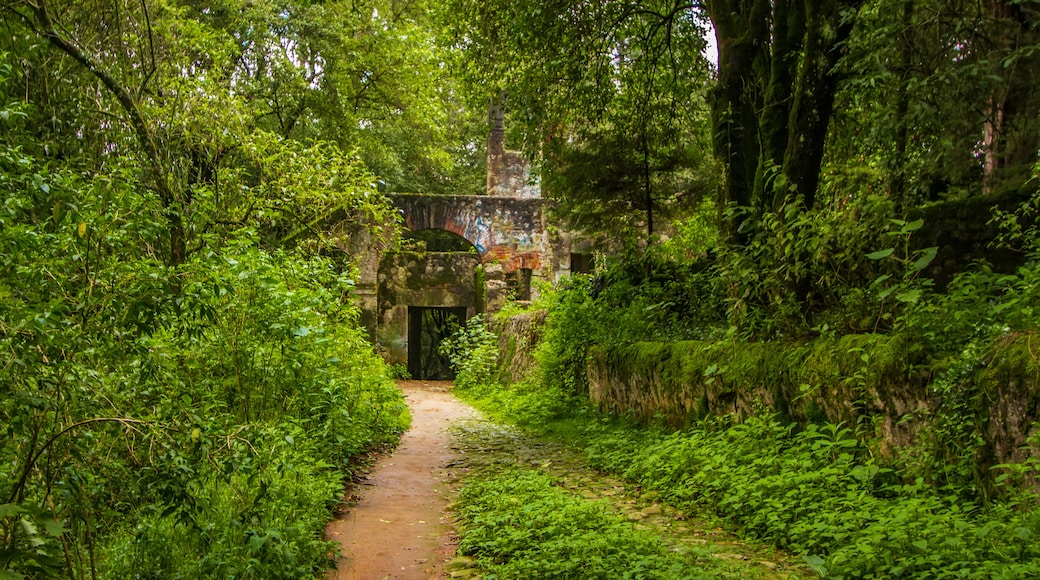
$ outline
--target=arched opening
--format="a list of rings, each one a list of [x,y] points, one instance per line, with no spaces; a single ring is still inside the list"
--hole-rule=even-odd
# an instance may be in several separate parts
[[[411,231],[402,236],[402,248],[416,251],[439,252],[476,252],[474,245],[467,239],[453,232],[441,229],[423,229],[415,231]]]

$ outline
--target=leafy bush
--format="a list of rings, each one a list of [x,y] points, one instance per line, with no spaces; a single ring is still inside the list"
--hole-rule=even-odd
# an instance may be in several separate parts
[[[573,390],[565,393],[559,385],[544,387],[532,381],[524,381],[506,386],[497,381],[499,359],[498,338],[480,315],[471,319],[452,336],[442,342],[440,347],[458,372],[455,381],[459,394],[472,401],[478,401],[494,417],[505,417],[524,425],[544,425],[553,419],[572,412],[577,399]],[[552,390],[553,394],[547,394],[546,389]]]
[[[806,555],[806,561],[826,577],[1001,578],[1028,578],[1040,563],[1040,509],[1034,495],[985,509],[964,500],[953,490],[941,490],[922,482],[903,484],[899,475],[876,460],[847,428],[833,425],[811,426],[801,431],[766,417],[752,417],[743,423],[730,425],[725,418],[714,418],[696,428],[675,433],[594,430],[584,435],[593,466],[615,472],[663,495],[669,502],[689,508],[710,506],[746,533]]]
[[[312,577],[327,568],[327,554],[335,545],[324,539],[323,528],[328,519],[329,505],[341,490],[340,472],[324,461],[322,442],[308,437],[302,426],[283,425],[245,433],[244,439],[230,443],[234,465],[222,460],[222,473],[201,473],[191,483],[194,507],[179,518],[167,517],[157,510],[143,510],[115,530],[105,545],[99,560],[106,563],[106,577],[118,578]],[[266,450],[263,459],[255,457],[250,445]]]
[[[347,295],[353,280],[330,259],[293,250],[261,249],[261,235],[249,228],[199,234],[186,262],[171,268],[159,256],[168,229],[160,201],[136,182],[141,169],[131,160],[112,155],[103,175],[39,158],[0,132],[0,346],[4,356],[0,369],[0,502],[0,575],[10,578],[64,575],[79,577],[307,577],[326,569],[330,547],[323,530],[353,455],[373,446],[394,441],[408,422],[403,399],[357,325],[358,313]]]
[[[470,319],[451,336],[441,342],[439,348],[442,355],[447,357],[457,373],[454,384],[464,389],[477,389],[493,384],[499,360],[497,337],[488,327],[483,316],[479,315]]]

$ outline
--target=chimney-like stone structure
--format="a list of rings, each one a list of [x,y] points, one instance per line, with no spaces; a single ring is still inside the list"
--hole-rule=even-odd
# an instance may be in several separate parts
[[[541,198],[540,186],[536,181],[532,182],[530,164],[519,152],[505,149],[504,113],[503,98],[498,101],[489,108],[489,124],[491,128],[487,144],[487,195],[494,196],[520,198]]]

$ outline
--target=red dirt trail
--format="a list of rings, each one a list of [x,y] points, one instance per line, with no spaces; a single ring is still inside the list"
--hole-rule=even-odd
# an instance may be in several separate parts
[[[328,580],[427,580],[446,577],[442,566],[454,553],[451,523],[445,511],[448,503],[447,469],[459,456],[453,449],[448,427],[457,420],[476,416],[476,411],[450,394],[448,381],[402,381],[397,383],[404,392],[412,415],[412,425],[393,454],[378,461],[359,493],[361,497],[358,505],[329,525],[326,531],[329,538],[340,543],[343,556],[328,576]]]

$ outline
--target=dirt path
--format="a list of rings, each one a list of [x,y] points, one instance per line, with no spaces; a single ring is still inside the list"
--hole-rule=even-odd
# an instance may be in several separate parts
[[[752,545],[723,530],[717,522],[661,504],[655,495],[588,468],[580,450],[491,422],[450,393],[451,382],[423,381],[400,381],[413,417],[411,429],[405,433],[396,451],[378,462],[356,492],[360,498],[357,505],[327,527],[328,537],[340,543],[343,556],[328,580],[424,580],[479,577],[472,558],[453,558],[457,546],[447,511],[452,485],[469,476],[517,466],[550,473],[562,488],[623,515],[635,528],[659,532],[664,543],[679,552],[685,546],[708,547],[714,559],[726,562],[723,577],[775,580],[813,576],[798,560],[768,547]]]
[[[327,578],[346,580],[426,580],[444,577],[443,566],[455,551],[447,514],[447,469],[458,459],[448,429],[455,421],[476,416],[476,411],[449,394],[449,382],[427,381],[403,381],[398,384],[405,393],[412,416],[412,427],[403,435],[400,445],[392,455],[381,459],[374,467],[359,491],[360,499],[356,507],[328,526],[327,537],[341,543],[343,557]]]

